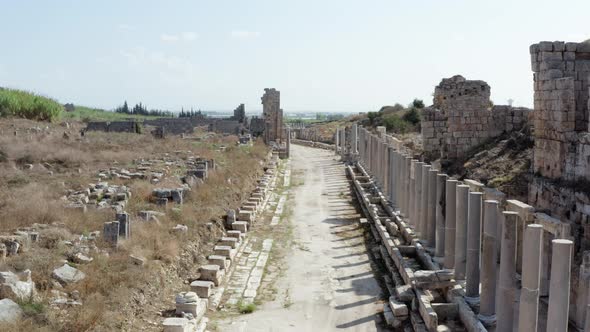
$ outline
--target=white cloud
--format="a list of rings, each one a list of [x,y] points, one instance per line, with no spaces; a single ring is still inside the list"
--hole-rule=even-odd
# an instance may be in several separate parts
[[[234,30],[232,31],[231,32],[231,36],[234,38],[244,39],[251,38],[256,38],[260,36],[260,32],[255,31],[239,30]]]
[[[193,32],[183,32],[179,34],[172,34],[162,33],[160,36],[160,40],[164,42],[180,42],[178,41],[190,42],[195,40],[199,37],[197,33]]]

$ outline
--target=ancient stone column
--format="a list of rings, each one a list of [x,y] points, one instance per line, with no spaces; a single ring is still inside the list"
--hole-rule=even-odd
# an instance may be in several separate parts
[[[395,158],[395,151],[392,147],[388,147],[388,154],[389,166],[388,170],[389,176],[389,197],[394,206],[396,206],[396,202],[397,196],[396,198],[395,181],[395,173],[396,169]]]
[[[456,221],[455,228],[456,226],[455,243],[454,276],[456,280],[461,280],[465,279],[466,269],[467,245],[468,217],[469,186],[462,184],[456,186]]]
[[[346,153],[346,135],[345,128],[341,128],[340,131],[341,136],[340,139],[341,150],[341,154],[343,157]]]
[[[577,294],[576,303],[576,315],[575,319],[577,327],[581,327],[585,326],[586,314],[586,308],[589,302],[588,300],[588,296],[590,280],[590,251],[585,251],[583,254],[583,261],[580,267],[579,273]]]
[[[445,187],[448,176],[445,174],[438,174],[436,180],[437,181],[436,188],[436,208],[435,212],[436,218],[435,225],[436,223],[435,238],[436,243],[435,250],[435,257],[444,257],[445,251],[445,239],[446,217],[446,191]]]
[[[538,323],[539,294],[541,265],[541,258],[543,229],[542,225],[535,224],[531,224],[526,227],[524,235],[522,278],[522,286],[520,295],[519,316],[518,331],[525,331],[536,332]]]
[[[358,128],[356,123],[354,123],[352,124],[351,135],[351,153],[353,154],[357,154],[358,152],[358,141],[357,143]]]
[[[437,194],[437,179],[438,171],[435,169],[430,169],[428,176],[428,200],[427,213],[428,217],[427,222],[427,242],[429,247],[435,247],[436,243],[436,216]]]
[[[551,271],[549,295],[549,299],[547,325],[547,332],[559,332],[568,330],[569,297],[570,293],[570,286],[571,264],[573,241],[562,239],[552,240],[552,248]]]
[[[415,231],[419,232],[421,221],[421,216],[422,212],[421,208],[422,190],[422,171],[424,163],[422,162],[417,162],[415,166],[415,174],[414,207],[414,223]]]
[[[338,154],[339,148],[340,132],[339,134],[340,129],[338,128],[336,128],[335,139],[335,154]]]
[[[496,320],[495,311],[496,288],[497,268],[497,224],[499,219],[499,215],[498,201],[492,200],[486,200],[484,209],[483,230],[483,246],[481,261],[481,274],[482,278],[481,287],[481,294],[479,318],[485,326],[493,326]]]
[[[384,194],[388,195],[389,193],[389,189],[387,185],[389,181],[389,173],[388,171],[390,167],[389,163],[389,159],[387,157],[388,146],[389,145],[384,142],[382,145],[381,149],[383,157],[383,163],[382,167],[383,167],[382,171],[383,177],[383,182]]]
[[[515,258],[516,246],[516,234],[519,216],[517,212],[507,211],[502,213],[504,214],[501,241],[501,253],[499,279],[498,307],[497,318],[497,331],[512,331],[513,327],[514,313],[514,305],[516,289],[516,262]]]
[[[455,244],[456,230],[456,194],[457,180],[451,179],[447,179],[445,187],[445,242],[444,258],[443,267],[446,269],[451,269],[454,267],[455,255],[455,250],[456,242]]]
[[[411,162],[412,158],[410,156],[406,156],[405,160],[404,171],[403,178],[404,176],[404,185],[403,189],[404,195],[404,211],[406,218],[410,217],[409,205],[410,207],[410,198],[411,198],[409,194],[410,188],[410,174]]]
[[[422,176],[421,199],[421,210],[420,217],[421,215],[420,224],[420,238],[425,241],[427,240],[427,234],[428,226],[427,228],[428,220],[428,188],[429,176],[431,165],[424,164],[422,168]]]
[[[400,171],[398,176],[399,182],[399,186],[398,190],[400,199],[400,204],[399,208],[400,208],[401,215],[406,216],[405,203],[407,196],[404,190],[405,186],[405,172],[406,164],[405,159],[406,161],[406,157],[404,154],[400,154]]]
[[[401,179],[402,167],[401,158],[402,158],[401,154],[398,149],[395,153],[395,184],[396,198],[397,196],[396,203],[396,208],[400,210],[401,212],[401,204],[402,200],[401,191]]]
[[[483,193],[478,192],[469,192],[468,208],[467,243],[466,277],[466,300],[471,304],[479,303],[480,263],[479,265],[480,258],[481,214]]]
[[[590,332],[590,305],[589,303],[586,307],[586,315],[584,328],[584,332]]]
[[[416,180],[415,182],[416,165],[418,161],[415,159],[411,160],[409,176],[410,175],[409,182],[410,180],[409,187],[409,221],[410,225],[414,226],[415,224],[415,217],[416,213],[414,208],[415,206],[415,188]]]

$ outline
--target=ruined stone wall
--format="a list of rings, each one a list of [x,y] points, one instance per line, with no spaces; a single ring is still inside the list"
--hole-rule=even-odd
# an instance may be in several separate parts
[[[167,135],[168,134],[172,134],[176,135],[185,134],[190,134],[194,132],[194,127],[198,125],[197,123],[203,122],[206,123],[206,121],[200,117],[190,118],[161,118],[150,120],[145,120],[143,124],[159,127],[163,127]]]
[[[88,131],[118,132],[139,133],[141,132],[140,126],[141,124],[135,121],[116,121],[112,122],[89,122],[85,130]]]
[[[265,128],[264,132],[265,142],[280,141],[284,138],[283,127],[283,111],[280,107],[280,91],[273,88],[264,88],[265,92],[261,99],[263,106],[263,116],[265,123]]]
[[[574,181],[580,179],[590,179],[590,139],[588,131],[589,117],[588,104],[589,100],[590,60],[590,43],[567,43],[558,41],[556,42],[541,42],[530,47],[532,69],[534,73],[534,109],[535,143],[533,167],[535,172],[544,177],[555,179],[564,179]]]
[[[235,120],[239,122],[240,123],[246,123],[246,115],[245,110],[245,106],[242,102],[235,110],[234,108],[233,114],[234,114],[231,118],[231,120]]]
[[[438,158],[449,159],[461,158],[467,151],[491,138],[499,136],[504,132],[509,132],[513,130],[518,130],[528,123],[528,117],[530,110],[526,108],[505,106],[491,106],[490,97],[490,87],[486,82],[478,80],[467,80],[459,75],[443,80],[435,89],[433,105],[424,109],[422,115],[422,133],[424,150],[429,160]]]

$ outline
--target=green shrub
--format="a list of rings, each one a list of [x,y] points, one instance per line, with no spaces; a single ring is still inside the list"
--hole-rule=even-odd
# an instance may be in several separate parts
[[[10,89],[0,89],[0,116],[14,116],[28,119],[46,121],[53,121],[59,118],[64,106],[49,98],[43,97],[29,92]]]
[[[392,131],[396,133],[405,133],[407,132],[409,128],[409,124],[396,114],[390,114],[383,117],[383,123],[388,131]]]
[[[425,107],[425,105],[424,103],[421,99],[417,99],[416,97],[412,103],[412,107],[420,109]]]
[[[248,314],[254,312],[256,309],[256,305],[253,303],[249,303],[247,304],[240,300],[237,304],[238,310],[240,313],[244,314]]]
[[[412,124],[413,125],[420,123],[421,119],[420,120],[420,115],[417,109],[418,108],[413,107],[405,113],[402,118],[403,120]]]

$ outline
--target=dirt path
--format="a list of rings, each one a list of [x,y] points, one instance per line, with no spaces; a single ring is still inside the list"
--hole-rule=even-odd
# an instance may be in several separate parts
[[[284,222],[291,223],[293,228],[292,239],[293,245],[279,264],[283,265],[283,271],[274,286],[277,294],[272,301],[261,304],[254,313],[228,318],[218,323],[219,331],[335,331],[339,330],[362,331],[382,331],[379,317],[376,313],[382,309],[382,294],[381,287],[373,276],[372,265],[365,245],[364,232],[358,223],[359,215],[350,202],[350,192],[343,165],[335,159],[333,152],[299,146],[292,146],[292,181],[298,185],[293,187],[286,205],[293,212]]]

